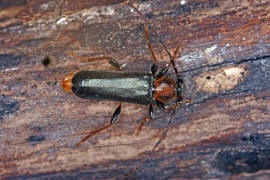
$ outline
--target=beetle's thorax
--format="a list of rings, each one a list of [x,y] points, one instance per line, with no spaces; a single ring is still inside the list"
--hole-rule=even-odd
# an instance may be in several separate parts
[[[162,76],[162,77],[155,80],[154,85],[155,86],[154,93],[154,98],[164,103],[170,101],[174,98],[175,98],[177,93],[176,92],[176,82],[172,79],[165,76]]]

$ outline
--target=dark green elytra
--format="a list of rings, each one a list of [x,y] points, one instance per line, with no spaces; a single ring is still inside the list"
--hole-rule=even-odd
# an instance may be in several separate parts
[[[128,102],[140,104],[148,104],[152,101],[153,95],[154,83],[154,78],[152,74],[146,73],[133,73],[119,72],[97,71],[91,71],[85,70],[77,73],[73,76],[72,81],[73,86],[72,87],[72,91],[78,96],[82,98],[94,99],[101,100],[108,100],[115,101]]]

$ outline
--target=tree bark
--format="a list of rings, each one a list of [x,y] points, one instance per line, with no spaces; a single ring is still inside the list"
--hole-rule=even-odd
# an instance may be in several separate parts
[[[70,54],[89,57],[111,56],[119,61],[124,72],[149,72],[153,59],[146,45],[143,18],[127,5],[125,0],[107,0],[49,1],[37,0],[33,1],[19,0],[15,2],[0,1],[0,136],[0,179],[117,179],[122,178],[144,158],[158,140],[171,117],[171,113],[164,113],[154,106],[154,120],[146,123],[137,137],[135,133],[142,119],[147,116],[148,106],[127,103],[123,103],[121,115],[115,125],[91,138],[78,147],[76,145],[86,134],[108,123],[118,103],[114,102],[82,99],[61,89],[61,80],[70,73],[83,69],[96,70],[113,70],[106,61],[83,62]],[[193,179],[200,178],[241,179],[270,179],[270,115],[270,1],[245,0],[239,1],[221,0],[213,1],[207,0],[171,1],[155,0],[151,1],[133,2],[143,15],[151,21],[152,26],[149,31],[150,41],[158,61],[159,70],[169,62],[169,57],[154,33],[155,30],[172,53],[179,44],[181,49],[176,58],[176,64],[184,81],[183,98],[193,102],[177,107],[173,122],[175,127],[170,127],[167,135],[152,155],[139,170],[129,176],[130,179]],[[174,79],[174,73],[171,69],[168,74]]]

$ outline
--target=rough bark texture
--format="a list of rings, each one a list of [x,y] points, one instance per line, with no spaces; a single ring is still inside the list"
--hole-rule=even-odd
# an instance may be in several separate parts
[[[93,137],[79,147],[75,146],[85,134],[107,123],[118,102],[104,102],[81,99],[61,89],[61,79],[70,73],[82,69],[93,69],[97,70],[112,69],[105,61],[85,63],[68,54],[72,53],[86,57],[111,56],[120,61],[123,71],[148,72],[153,61],[145,41],[143,19],[121,0],[79,0],[75,1],[39,0],[26,0],[8,1],[0,0],[0,145],[0,179],[84,179],[105,178],[118,179],[135,167],[138,161],[142,160],[161,135],[163,128],[167,126],[169,115],[154,108],[154,121],[146,123],[139,135],[134,136],[141,120],[147,114],[148,106],[123,103],[121,117],[113,127]],[[174,122],[176,128],[170,128],[167,136],[144,166],[128,178],[134,179],[203,178],[239,179],[270,178],[270,28],[270,2],[266,0],[190,0],[186,1],[172,0],[139,1],[133,3],[151,22],[172,53],[179,43],[183,51],[178,53],[176,64],[183,77],[185,85],[184,99],[193,99],[192,103],[178,107]],[[151,30],[150,39],[161,68],[168,61],[168,56]],[[170,71],[171,77],[174,77],[173,71]]]

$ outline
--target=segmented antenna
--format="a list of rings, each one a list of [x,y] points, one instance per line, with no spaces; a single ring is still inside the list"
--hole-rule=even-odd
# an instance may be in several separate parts
[[[149,20],[150,19],[145,18],[143,14],[130,2],[132,1],[128,1],[128,3],[127,4],[137,12],[144,20],[149,27],[152,32],[153,32],[155,36],[159,41],[162,45],[167,53],[170,59],[170,63],[167,67],[168,69],[171,63],[173,66],[173,68],[175,72],[177,80],[177,84],[182,84],[182,81],[179,73],[176,67],[174,59],[175,59],[175,54],[173,58],[170,52],[161,38],[158,34],[156,30],[154,28]],[[177,53],[177,50],[178,52],[180,46],[177,47],[175,52]],[[177,105],[179,100],[179,99],[177,97],[176,102]]]
[[[182,80],[178,71],[176,67],[174,59],[180,47],[180,46],[177,47],[174,53],[174,56],[172,56],[170,52],[161,38],[150,23],[149,19],[145,18],[141,12],[140,12],[129,0],[127,4],[137,12],[144,20],[156,37],[162,45],[166,51],[170,59],[170,63],[168,65],[167,63],[166,69],[162,69],[161,71],[167,71],[170,65],[172,64],[174,70],[176,75],[177,80],[177,84],[182,84]],[[170,126],[172,124],[173,118],[175,114],[177,105],[180,103],[180,98],[177,97],[176,99],[176,103],[167,126],[163,131],[162,135],[156,143],[151,150],[144,158],[144,159],[137,164],[136,168],[132,169],[129,173],[125,175],[127,177],[136,172],[151,156],[158,146],[166,136]],[[181,96],[178,93],[177,91],[177,96]]]
[[[152,31],[156,37],[165,49],[167,53],[171,60],[172,58],[172,57],[169,50],[168,49],[165,44],[160,37],[157,32],[152,25],[149,20],[150,19],[145,18],[143,14],[129,1],[127,4],[135,10],[144,20]]]
[[[172,124],[173,118],[175,114],[175,110],[174,110],[169,121],[167,126],[163,131],[162,135],[156,143],[151,150],[144,158],[144,159],[137,164],[136,168],[132,169],[129,173],[125,175],[127,177],[136,172],[145,162],[146,161],[150,158],[152,154],[156,149],[162,141],[166,136],[169,129],[169,126]]]

